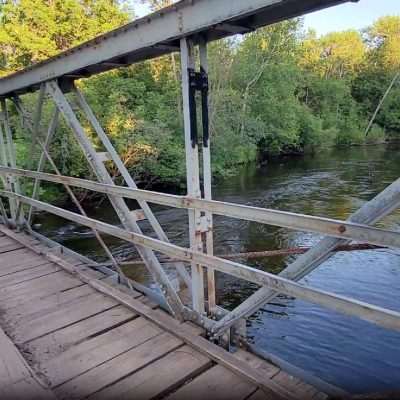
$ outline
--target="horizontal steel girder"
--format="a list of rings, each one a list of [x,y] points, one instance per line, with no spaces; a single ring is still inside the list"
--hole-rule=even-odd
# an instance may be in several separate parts
[[[22,94],[37,89],[42,82],[59,78],[75,79],[90,76],[108,70],[123,67],[133,63],[156,57],[179,50],[179,39],[190,36],[195,40],[214,40],[232,35],[236,33],[245,32],[286,19],[353,0],[195,0],[184,0],[98,37],[33,66],[0,79],[0,96],[8,97],[14,94]]]

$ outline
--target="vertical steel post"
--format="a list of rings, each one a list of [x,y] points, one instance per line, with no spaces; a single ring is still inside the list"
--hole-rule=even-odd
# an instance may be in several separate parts
[[[45,91],[45,84],[41,84],[39,92],[34,115],[33,128],[31,136],[30,154],[31,156],[28,162],[28,168],[29,170],[33,169],[34,159],[33,155],[35,150],[36,143],[40,133],[40,129],[42,113],[46,92]]]
[[[193,88],[190,87],[190,76],[195,70],[195,59],[193,42],[189,39],[183,38],[180,42],[181,56],[182,90],[185,140],[187,186],[188,196],[195,198],[201,198],[199,167],[199,155],[197,137],[197,133],[196,108]],[[203,267],[193,262],[191,266],[192,274],[192,305],[194,310],[200,313],[204,313],[205,309],[204,300],[204,274]],[[194,250],[203,252],[203,244],[201,230],[201,213],[197,210],[189,210],[189,227],[190,247]]]
[[[59,111],[56,106],[50,123],[44,144],[44,149],[47,151],[49,147],[57,128],[59,115]],[[44,150],[42,150],[37,169],[37,172],[41,172],[44,168],[46,160],[46,155]],[[37,199],[40,188],[41,181],[39,179],[35,179],[34,184],[32,195],[32,199]],[[33,207],[31,206],[29,210],[27,219],[27,223],[30,227],[33,213]],[[38,138],[36,140],[40,142]]]
[[[207,201],[212,199],[212,180],[211,163],[210,142],[209,121],[208,86],[208,74],[209,70],[208,66],[207,47],[207,43],[204,39],[199,44],[200,68],[200,75],[206,80],[207,84],[202,87],[202,114],[203,136],[202,158],[203,164],[203,175],[204,197]],[[208,304],[208,309],[210,313],[215,313],[216,304],[215,271],[211,268],[207,268],[207,282]],[[212,256],[214,252],[213,239],[213,214],[206,211],[204,216],[207,224],[207,229],[205,233],[206,247],[206,253]]]
[[[3,166],[9,166],[6,150],[5,143],[5,141],[1,124],[0,125],[0,161]],[[9,202],[10,211],[11,219],[15,221],[16,211],[16,203],[14,199],[9,198],[8,202]],[[11,178],[8,174],[3,179],[3,175],[2,178],[2,182],[4,186],[4,188],[8,191],[12,191],[11,182]],[[4,208],[4,212],[5,214],[5,210]],[[7,221],[5,222],[8,222],[8,218]]]
[[[8,160],[8,164],[13,168],[16,168],[16,153],[11,130],[6,100],[2,98],[1,102],[2,120],[4,129],[5,137],[2,141],[1,145],[4,146],[6,156],[6,160]],[[18,225],[23,223],[23,218],[22,214],[18,219],[18,214],[17,210],[19,206],[19,202],[15,200],[13,202],[10,198],[10,207],[12,219],[14,223]],[[9,180],[10,186],[15,193],[19,194],[21,193],[18,178],[10,176]]]

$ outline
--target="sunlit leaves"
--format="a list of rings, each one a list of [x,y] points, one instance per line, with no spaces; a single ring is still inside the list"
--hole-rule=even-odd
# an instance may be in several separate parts
[[[128,18],[127,14],[121,10],[116,0],[24,0],[14,1],[8,0],[3,7],[0,22],[0,50],[3,56],[0,67],[0,74],[4,75],[41,61],[71,47],[121,25],[127,22]]]

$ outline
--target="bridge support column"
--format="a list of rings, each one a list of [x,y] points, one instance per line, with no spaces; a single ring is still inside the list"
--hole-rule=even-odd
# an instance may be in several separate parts
[[[201,41],[199,46],[200,62],[200,72],[196,72],[196,61],[193,40],[184,37],[180,42],[181,54],[182,88],[185,141],[187,186],[188,197],[211,199],[211,167],[208,110],[208,78],[207,45],[205,41]],[[192,209],[188,211],[190,246],[192,250],[213,254],[212,214],[208,212],[204,213],[198,210]],[[194,310],[201,314],[206,313],[205,300],[205,292],[204,267],[193,262],[191,266],[192,274],[192,301]],[[203,194],[202,194],[200,177],[201,171],[200,162],[196,97],[196,91],[201,92],[202,102],[202,126],[203,130],[202,155]],[[207,268],[207,281],[208,309],[209,313],[215,312],[215,275],[212,269]]]
[[[16,169],[16,153],[10,124],[6,98],[1,100],[0,133],[0,159],[2,164]],[[22,225],[24,220],[22,206],[20,202],[14,199],[9,199],[9,206],[12,223],[18,226]],[[3,182],[7,190],[9,190],[18,194],[21,194],[19,179],[16,177],[10,176],[6,176]]]

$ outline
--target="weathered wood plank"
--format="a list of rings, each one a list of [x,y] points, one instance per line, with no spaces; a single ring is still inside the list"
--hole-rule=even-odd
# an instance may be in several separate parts
[[[233,354],[234,357],[242,361],[247,363],[250,367],[255,368],[260,372],[263,373],[266,378],[272,378],[280,372],[280,368],[264,360],[249,352],[242,349],[237,349]]]
[[[23,247],[22,248],[9,253],[5,254],[2,255],[0,261],[0,266],[2,266],[10,263],[12,266],[14,263],[18,264],[21,258],[24,257],[28,256],[32,257],[32,260],[38,259],[43,261],[43,257],[40,255],[27,248]]]
[[[33,254],[25,249],[21,249],[10,252],[2,254],[0,258],[0,276],[2,276],[17,272],[35,267],[50,262],[37,255]]]
[[[0,288],[10,287],[17,284],[24,282],[33,280],[40,277],[56,273],[56,272],[60,271],[60,268],[51,263],[47,263],[42,265],[18,272],[0,277]]]
[[[90,284],[101,292],[109,295],[136,312],[144,316],[152,321],[163,329],[174,334],[193,348],[209,357],[216,362],[224,366],[236,374],[253,383],[277,399],[280,398],[294,399],[295,397],[288,391],[284,387],[273,381],[245,362],[235,357],[227,351],[203,338],[193,334],[192,328],[186,324],[182,324],[164,312],[158,309],[154,310],[144,304],[120,291],[101,282],[97,281]]]
[[[0,248],[4,246],[11,245],[9,244],[13,244],[17,243],[15,241],[11,239],[6,236],[2,236],[4,237],[0,237]]]
[[[143,318],[138,318],[134,320],[96,337],[71,348],[58,356],[40,365],[40,369],[50,380],[52,387],[57,386],[103,363],[108,360],[121,354],[141,344],[162,332],[160,329],[150,322]]]
[[[19,381],[15,383],[0,387],[0,398],[3,400],[56,400],[55,396],[50,389],[43,386],[35,379],[31,377]]]
[[[134,398],[143,400],[163,397],[165,395],[174,390],[193,377],[204,371],[212,365],[211,361],[206,357],[194,350],[189,346],[183,346],[158,360],[137,372],[91,396],[90,399],[101,400],[107,400],[111,399],[126,400]]]
[[[189,398],[193,400],[214,399],[212,400],[244,400],[258,389],[256,386],[241,378],[231,372],[227,369],[219,365],[217,365],[199,376],[166,398],[169,400],[186,400]]]
[[[83,285],[66,291],[58,292],[42,298],[37,299],[33,302],[31,301],[25,302],[15,307],[11,307],[4,311],[3,320],[17,322],[23,318],[25,322],[39,316],[44,313],[48,313],[63,305],[80,298],[96,292],[92,288],[87,285]]]
[[[18,381],[22,379],[30,377],[30,373],[22,357],[12,342],[4,332],[0,328],[0,388],[4,386]]]
[[[33,359],[43,363],[57,356],[71,347],[80,343],[94,336],[105,332],[125,322],[129,321],[138,315],[122,306],[116,306],[116,307],[78,322],[74,324],[34,340],[28,343],[27,347]]]
[[[0,254],[1,254],[14,251],[15,250],[22,249],[23,247],[22,245],[16,242],[10,242],[12,243],[4,244],[0,244]]]
[[[271,397],[267,395],[261,390],[257,390],[255,393],[250,396],[247,400],[270,400],[271,398]]]
[[[113,307],[117,304],[116,301],[99,293],[95,293],[79,298],[48,313],[46,312],[35,318],[25,322],[23,318],[13,329],[12,333],[14,341],[18,343],[25,343],[29,341],[72,324]]]
[[[49,379],[59,398],[72,399],[90,396],[101,399],[116,398],[157,398],[171,395],[167,398],[196,398],[237,399],[298,398],[297,391],[314,397],[319,394],[316,390],[280,372],[280,369],[243,350],[233,355],[198,336],[203,330],[188,323],[180,323],[164,312],[138,292],[132,293],[135,298],[101,280],[103,275],[83,267],[77,268],[63,256],[41,245],[43,256],[31,250],[16,250],[21,256],[17,262],[5,252],[0,258],[0,308],[3,312],[3,318],[15,340],[24,342],[22,349],[39,370]],[[31,277],[46,264],[66,271],[52,273],[51,278],[44,276],[21,282],[17,280]],[[22,388],[30,378],[24,376],[19,379]],[[36,263],[47,262],[33,267],[28,267],[30,258]],[[4,255],[9,263],[4,268],[1,263]],[[51,393],[44,389],[46,393],[37,395],[40,399]],[[32,388],[31,392],[29,398],[34,398],[36,389]],[[16,283],[11,287],[1,287],[5,284]],[[211,359],[220,364],[213,367]],[[137,317],[138,313],[146,318]]]
[[[31,301],[35,299],[44,297],[51,294],[64,290],[83,285],[84,283],[77,279],[62,272],[59,272],[49,275],[15,285],[11,288],[9,287],[0,289],[0,308],[13,307],[24,302]]]
[[[176,349],[184,343],[172,335],[167,333],[163,333],[152,338],[139,346],[132,349],[106,362],[67,382],[56,389],[55,392],[58,398],[68,400],[84,398],[129,375],[140,369],[161,357],[167,353]],[[170,365],[170,368],[181,368],[179,364],[174,366]]]

